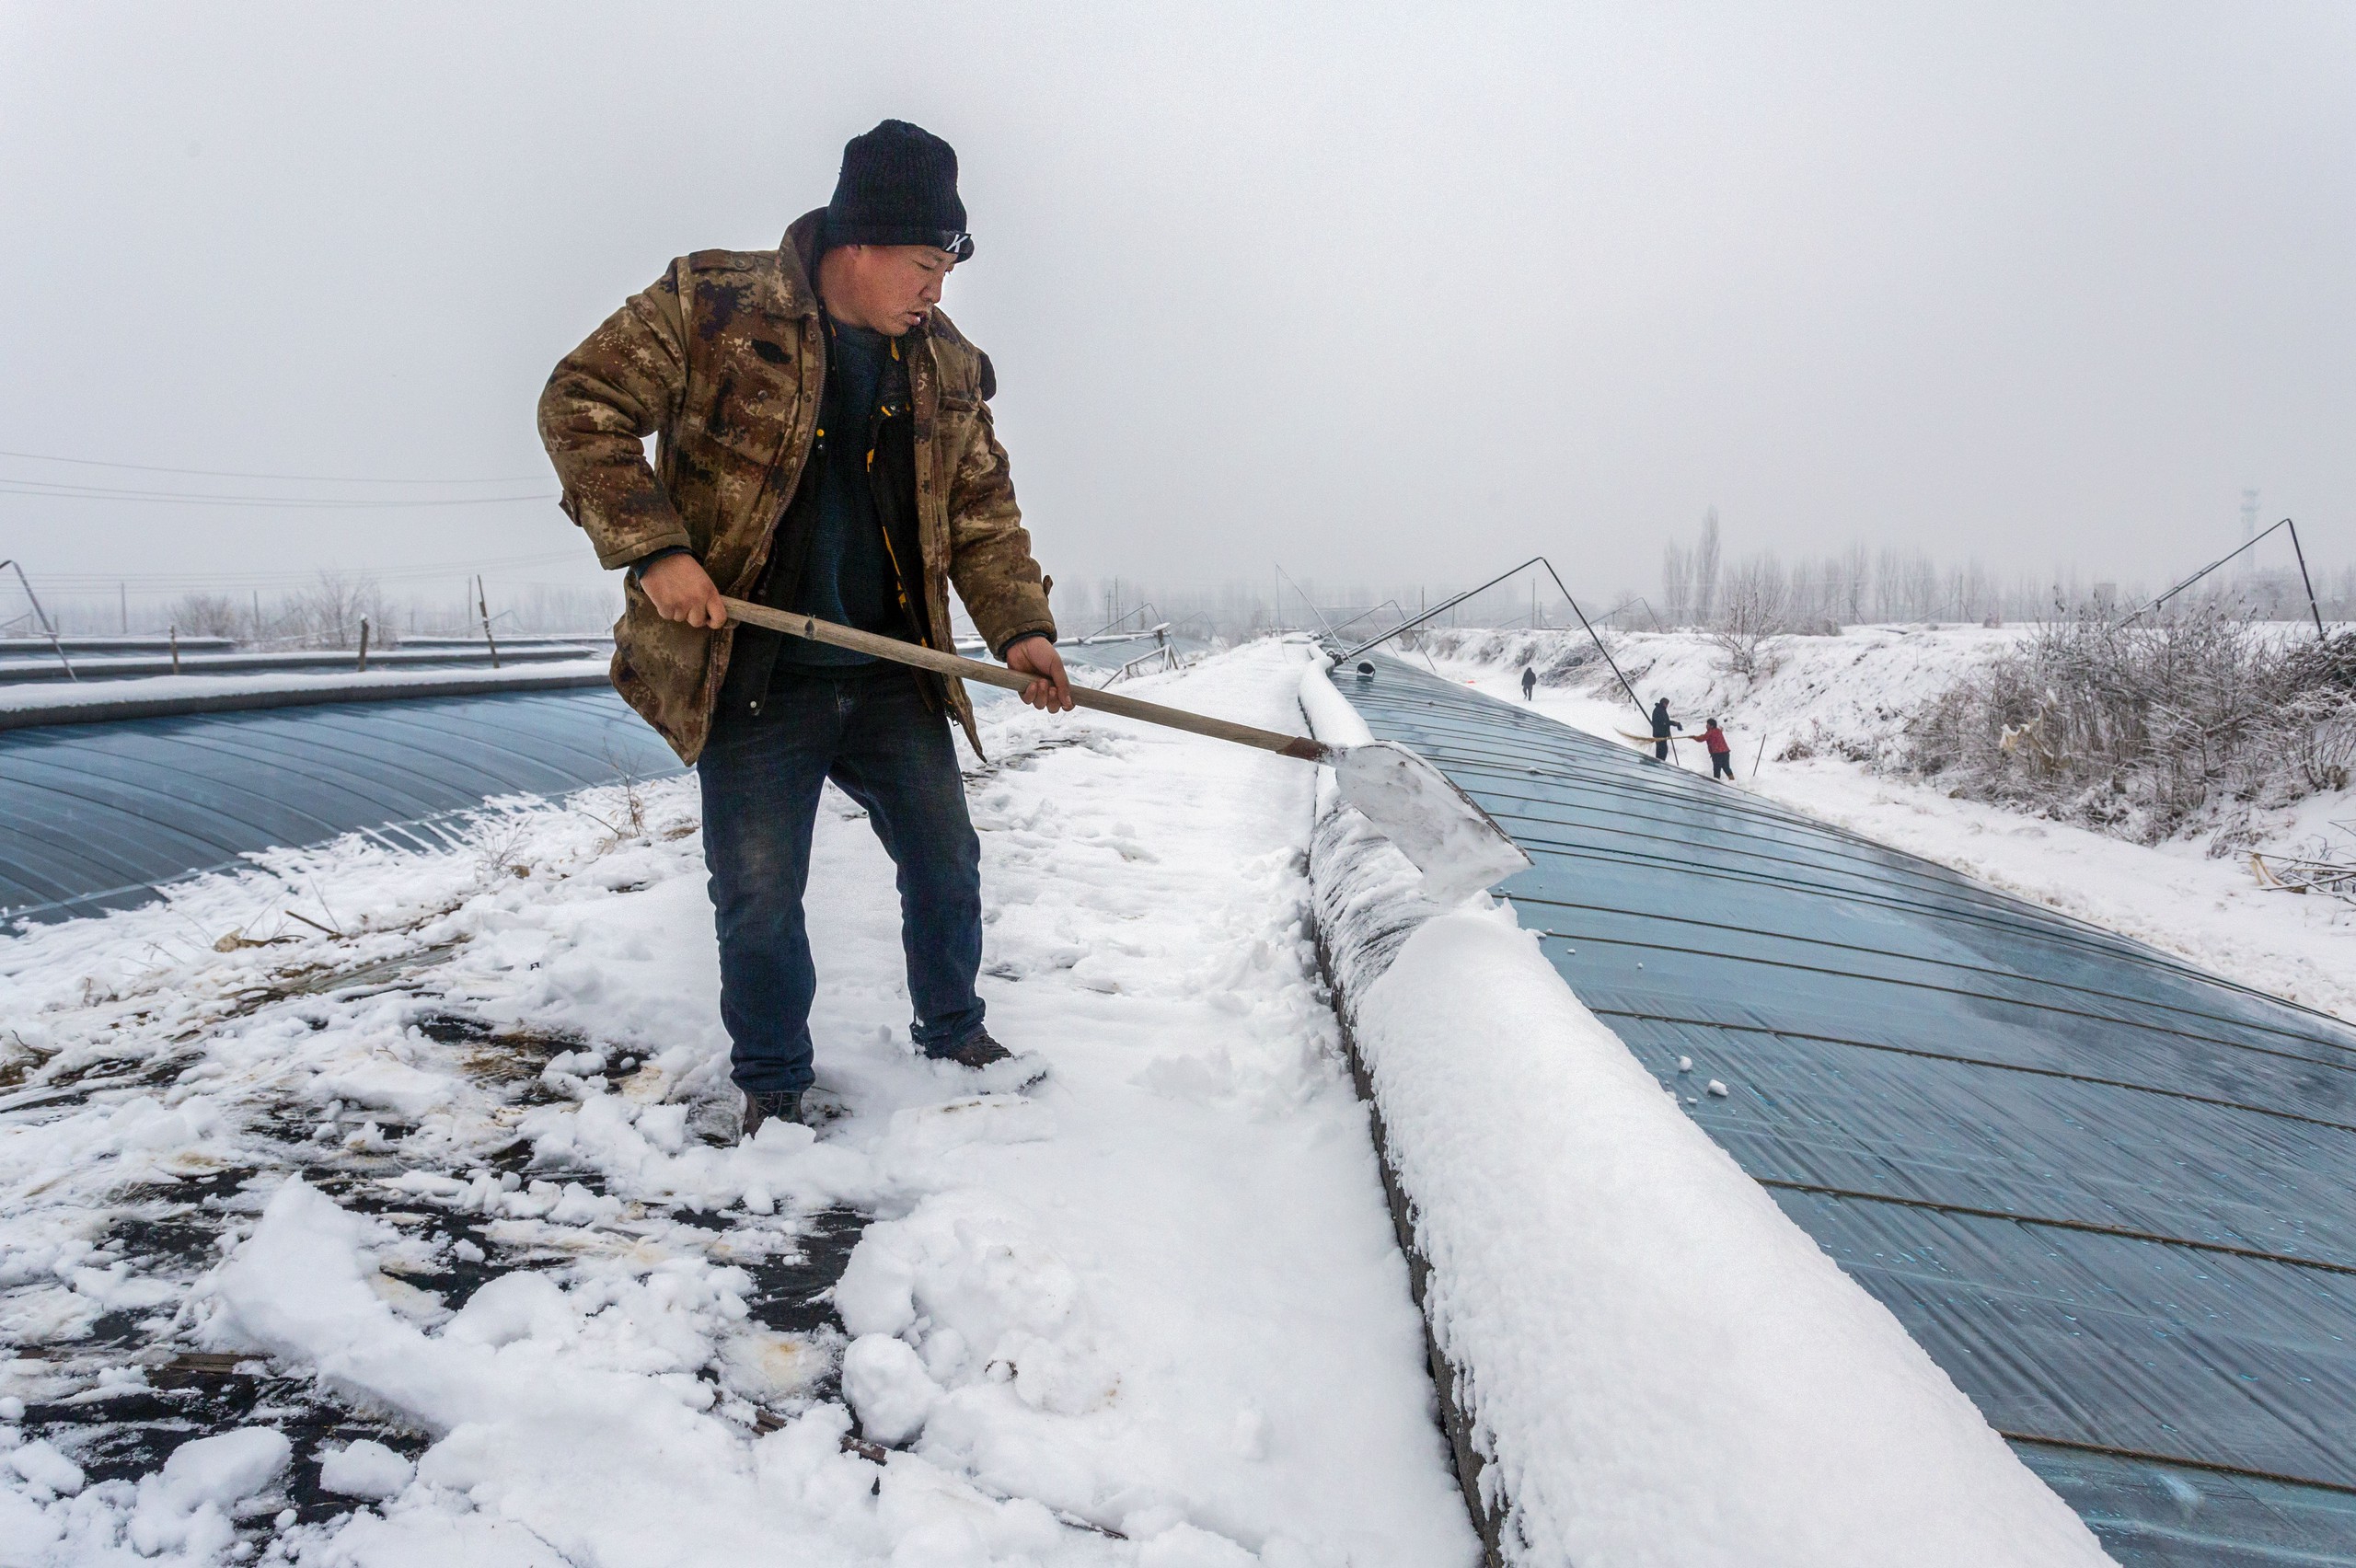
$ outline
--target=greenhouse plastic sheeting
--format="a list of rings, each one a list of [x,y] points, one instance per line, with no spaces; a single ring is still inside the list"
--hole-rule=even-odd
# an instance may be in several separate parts
[[[2127,1564],[2356,1563],[2356,1030],[1721,784],[1384,659],[1335,679],[1375,732],[1432,758],[1532,856],[1533,866],[1501,887],[1570,985],[1802,1228],[1900,1320],[2032,1466]]]
[[[678,770],[676,756],[610,689],[583,689],[329,705],[21,729],[0,732],[0,918],[52,918],[146,902],[156,884],[269,847],[315,844],[352,830],[415,827],[502,794],[554,794],[625,777],[649,778]]]

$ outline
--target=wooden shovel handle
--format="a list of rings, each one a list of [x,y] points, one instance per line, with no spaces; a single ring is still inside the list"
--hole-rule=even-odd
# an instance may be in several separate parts
[[[732,619],[936,673],[980,682],[1020,693],[1037,678],[998,665],[840,626],[808,616],[779,611],[729,596],[722,599]],[[1071,686],[1074,701],[1080,707],[1311,761],[1329,761],[1329,749],[1314,740],[1262,730],[1075,684]]]

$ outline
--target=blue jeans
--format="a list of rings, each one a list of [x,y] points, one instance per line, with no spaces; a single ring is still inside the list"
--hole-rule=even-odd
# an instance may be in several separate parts
[[[970,822],[947,716],[930,709],[908,671],[870,665],[827,673],[780,672],[757,705],[724,697],[699,765],[706,857],[720,948],[722,1019],[732,1042],[732,1077],[746,1092],[803,1091],[813,1082],[814,1045],[807,1020],[817,986],[803,911],[814,825],[823,783],[830,778],[861,808],[896,866],[914,1041],[930,1055],[961,1047],[983,1028],[984,1007],[975,989],[982,942],[977,838]]]

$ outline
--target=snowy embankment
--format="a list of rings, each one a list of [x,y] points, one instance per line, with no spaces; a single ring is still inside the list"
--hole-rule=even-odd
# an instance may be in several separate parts
[[[777,1124],[735,1146],[691,778],[486,816],[468,853],[404,855],[357,838],[174,888],[167,905],[29,930],[0,947],[0,1562],[287,1561],[320,1565],[632,1563],[775,1560],[816,1563],[1465,1564],[1477,1551],[1432,1420],[1421,1334],[1368,1136],[1313,971],[1302,856],[1316,773],[1295,762],[1084,716],[1050,720],[1005,702],[986,709],[995,764],[972,780],[989,911],[984,988],[999,1037],[1049,1059],[1054,1076],[1026,1096],[981,1093],[910,1053],[892,870],[859,813],[831,790],[815,835],[811,922],[820,966],[818,1130]],[[1244,721],[1296,729],[1299,650],[1261,644],[1139,689]]]
[[[2147,846],[1951,795],[1944,789],[1874,771],[1866,761],[1890,744],[1906,716],[1967,674],[1975,663],[2024,636],[2017,628],[1854,627],[1839,636],[1773,640],[1757,679],[1733,674],[1720,648],[1695,633],[1615,636],[1615,656],[1646,704],[1663,696],[1691,735],[1713,714],[1727,728],[1739,784],[1830,823],[1967,873],[2004,891],[2149,943],[2243,985],[2356,1021],[2356,907],[2327,896],[2296,894],[2259,883],[2243,853],[2213,859],[2197,839]],[[1542,678],[1533,704],[1540,712],[1619,744],[1644,724],[1582,632],[1446,631],[1426,647],[1436,670],[1501,699],[1519,702],[1519,672],[1533,661]],[[2345,791],[2317,795],[2252,823],[2259,847],[2303,855],[2356,834],[2356,799]],[[1705,774],[1710,765],[1698,742],[1680,740],[1672,760]]]
[[[1452,1432],[1492,1548],[1506,1562],[1884,1568],[1888,1564],[2093,1564],[2108,1561],[2077,1516],[2029,1472],[1918,1344],[1691,1121],[1612,1032],[1583,1007],[1507,906],[1482,896],[1449,910],[1426,903],[1415,870],[1328,788],[1322,790],[1311,864],[1322,939],[1363,1083],[1370,1091],[1403,1228],[1411,1228],[1426,1318],[1455,1409]],[[1352,744],[1368,739],[1362,721],[1315,671],[1302,695],[1318,738]]]

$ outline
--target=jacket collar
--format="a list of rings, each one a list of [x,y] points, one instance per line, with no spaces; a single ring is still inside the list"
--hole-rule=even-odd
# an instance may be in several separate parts
[[[774,314],[793,318],[815,315],[820,307],[814,282],[819,243],[826,211],[822,207],[803,215],[790,225],[774,257],[774,265],[764,273],[765,291],[770,297],[764,302]]]
[[[823,207],[805,213],[790,225],[776,254],[776,265],[768,275],[773,294],[768,306],[781,316],[799,317],[817,315],[821,307],[815,282],[826,211]],[[907,336],[920,340],[928,335],[932,322],[930,314],[926,322],[912,329]]]

